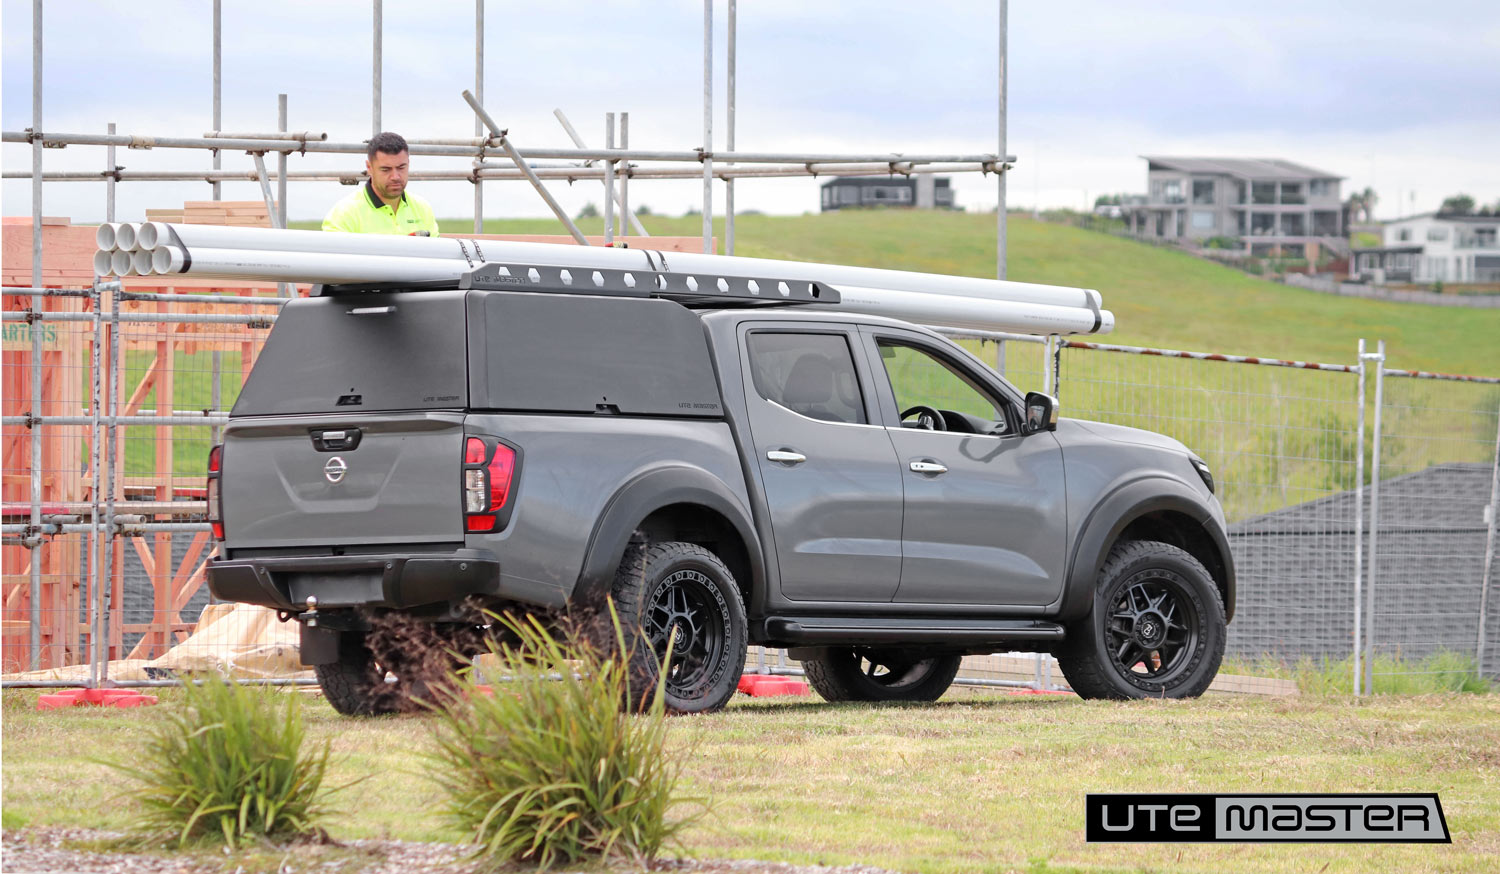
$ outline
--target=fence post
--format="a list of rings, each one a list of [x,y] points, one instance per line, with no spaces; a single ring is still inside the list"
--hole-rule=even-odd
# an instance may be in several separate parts
[[[1381,437],[1384,377],[1385,342],[1381,339],[1377,344],[1377,352],[1368,358],[1376,364],[1375,402],[1373,429],[1373,447],[1371,468],[1370,531],[1368,554],[1368,571],[1369,583],[1365,591],[1366,601],[1364,684],[1366,694],[1373,694],[1373,645],[1375,634],[1375,592],[1377,577],[1377,551],[1379,527],[1379,506],[1381,455],[1382,441]]]
[[[1362,635],[1363,531],[1365,420],[1366,392],[1366,340],[1362,338],[1358,341],[1357,354],[1357,426],[1354,549],[1353,647],[1352,682],[1353,695],[1358,696],[1363,695],[1361,660]]]
[[[1488,595],[1494,568],[1497,538],[1497,528],[1500,524],[1500,483],[1500,410],[1497,410],[1496,452],[1492,472],[1492,485],[1489,503],[1486,508],[1487,532],[1485,561],[1481,582],[1478,629],[1476,649],[1476,673],[1481,679],[1484,674],[1484,654],[1486,638]]]

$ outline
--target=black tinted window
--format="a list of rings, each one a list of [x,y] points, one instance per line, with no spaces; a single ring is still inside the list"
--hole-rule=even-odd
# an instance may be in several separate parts
[[[754,332],[748,338],[750,364],[754,385],[761,396],[804,416],[829,422],[867,424],[864,405],[849,345],[845,337],[837,334]]]

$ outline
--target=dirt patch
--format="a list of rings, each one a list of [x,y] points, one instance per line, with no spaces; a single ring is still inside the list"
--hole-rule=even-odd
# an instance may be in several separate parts
[[[432,874],[475,874],[490,869],[468,858],[469,848],[464,845],[387,840],[356,840],[339,843],[268,845],[234,854],[203,849],[184,852],[96,849],[124,845],[124,834],[90,829],[40,827],[5,830],[0,868],[13,874],[54,874],[61,871],[79,874],[213,874],[265,872],[277,874],[317,871],[321,874],[405,874],[416,871]],[[628,864],[588,869],[593,874],[645,871],[690,874],[895,874],[887,869],[865,866],[833,867],[744,860],[661,859],[646,868]],[[533,869],[522,866],[509,866],[501,870],[518,873]]]

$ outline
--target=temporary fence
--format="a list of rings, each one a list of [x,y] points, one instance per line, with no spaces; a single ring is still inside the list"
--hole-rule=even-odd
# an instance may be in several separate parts
[[[1500,499],[1500,379],[1398,370],[1384,366],[1393,351],[1360,343],[1353,364],[1330,364],[1128,347],[1063,339],[1060,369],[1064,408],[1071,416],[1152,430],[1179,439],[1209,462],[1217,481],[1237,570],[1237,612],[1228,637],[1228,656],[1245,664],[1349,661],[1355,692],[1398,686],[1396,674],[1442,671],[1500,676],[1494,656],[1499,639],[1488,594],[1495,574],[1495,511]]]
[[[1500,494],[1500,379],[1399,371],[1385,366],[1390,350],[1360,351],[1352,364],[1324,364],[1108,345],[1075,340],[942,329],[1020,387],[1058,393],[1069,416],[1150,430],[1179,439],[1211,463],[1238,571],[1238,608],[1229,636],[1229,657],[1246,663],[1349,660],[1366,692],[1402,672],[1455,669],[1495,676],[1500,623],[1494,620],[1495,512]],[[283,302],[273,285],[226,294],[215,288],[137,290],[103,282],[85,289],[5,288],[4,663],[6,685],[128,685],[168,683],[178,672],[212,666],[265,682],[311,682],[296,655],[296,625],[210,601],[202,577],[213,547],[205,517],[206,456]],[[981,672],[966,670],[959,682],[1040,687],[1061,683],[1047,659],[1028,656]],[[755,653],[748,670],[796,671],[781,653]]]

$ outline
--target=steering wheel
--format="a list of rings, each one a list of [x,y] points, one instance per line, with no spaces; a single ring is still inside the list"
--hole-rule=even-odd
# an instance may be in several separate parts
[[[936,408],[919,404],[911,407],[901,413],[900,417],[903,421],[914,414],[918,414],[917,424],[922,428],[931,431],[947,431],[946,423],[942,414]]]

